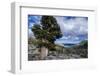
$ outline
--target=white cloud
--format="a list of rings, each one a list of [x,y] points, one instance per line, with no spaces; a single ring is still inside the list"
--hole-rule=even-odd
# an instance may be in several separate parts
[[[31,22],[29,24],[29,28],[33,28],[31,27],[35,24]]]
[[[81,34],[87,34],[88,30],[88,23],[86,19],[87,18],[82,17],[78,17],[67,19],[64,17],[54,17],[56,18],[58,23],[60,26],[62,32],[65,36],[68,35],[72,35],[73,36]]]
[[[58,39],[54,42],[59,43],[78,43],[82,40],[86,38],[87,37],[84,37],[80,36],[83,38],[78,37],[78,35],[87,35],[88,31],[88,22],[86,18],[82,17],[74,17],[73,19],[73,17],[69,19],[68,19],[65,17],[54,17],[56,18],[59,25],[63,34],[63,37],[59,39]]]
[[[32,31],[30,30],[32,29],[28,29],[28,37],[33,37],[34,39],[34,35]]]
[[[69,36],[71,37],[63,37],[59,39],[58,38],[55,42],[55,44],[59,44],[68,43],[72,44],[70,43],[77,44],[80,42],[80,41],[78,37],[72,38],[74,37]]]
[[[79,40],[79,37],[76,37],[73,39],[78,40]]]

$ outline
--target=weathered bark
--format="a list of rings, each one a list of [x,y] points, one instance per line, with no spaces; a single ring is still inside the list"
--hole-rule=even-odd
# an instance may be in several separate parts
[[[40,55],[40,59],[45,59],[48,54],[48,48],[44,47],[41,47]]]

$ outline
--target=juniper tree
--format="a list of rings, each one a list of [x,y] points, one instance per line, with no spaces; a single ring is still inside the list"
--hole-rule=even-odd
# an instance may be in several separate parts
[[[37,42],[40,48],[44,46],[45,47],[49,49],[54,49],[55,45],[54,43],[56,39],[60,39],[58,38],[62,37],[62,34],[60,30],[60,26],[58,24],[56,19],[54,18],[56,17],[50,16],[42,16],[41,21],[40,19],[40,24],[35,24],[32,29],[32,33],[33,32],[35,36],[38,41],[39,42]]]

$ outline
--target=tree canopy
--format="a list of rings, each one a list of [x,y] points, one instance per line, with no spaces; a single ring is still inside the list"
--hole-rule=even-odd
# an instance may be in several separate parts
[[[55,40],[60,38],[61,36],[62,38],[62,32],[61,34],[60,26],[58,24],[56,19],[52,16],[42,16],[41,21],[40,19],[40,24],[35,24],[32,28],[32,32],[34,33],[34,37],[35,36],[38,41],[39,39],[39,44],[38,42],[39,46],[51,47],[54,47],[54,42]]]

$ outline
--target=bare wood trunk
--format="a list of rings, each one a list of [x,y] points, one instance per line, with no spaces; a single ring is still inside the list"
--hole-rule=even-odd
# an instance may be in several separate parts
[[[48,54],[48,48],[44,47],[41,47],[40,58],[41,59],[45,59]]]

